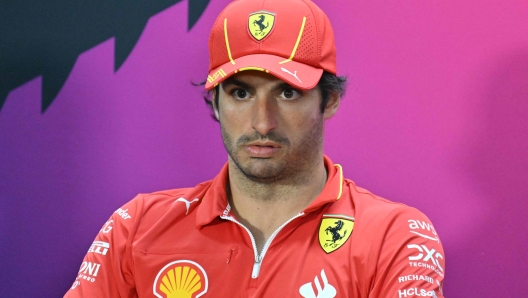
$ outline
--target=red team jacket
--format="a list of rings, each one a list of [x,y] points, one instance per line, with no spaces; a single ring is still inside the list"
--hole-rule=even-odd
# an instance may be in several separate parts
[[[427,217],[417,210],[403,204],[390,202],[356,186],[351,180],[344,179],[341,167],[325,157],[328,179],[323,191],[307,208],[284,224],[270,237],[262,251],[257,252],[253,237],[247,228],[240,224],[230,210],[225,188],[228,179],[227,164],[213,180],[202,183],[193,188],[169,190],[150,194],[141,194],[117,210],[103,226],[84,258],[77,277],[65,297],[156,297],[160,298],[199,297],[298,297],[322,298],[343,297],[443,297],[441,288],[445,271],[444,251],[436,231]]]

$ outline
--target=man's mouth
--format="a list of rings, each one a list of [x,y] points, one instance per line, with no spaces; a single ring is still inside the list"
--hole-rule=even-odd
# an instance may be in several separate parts
[[[270,157],[280,150],[280,145],[276,143],[268,142],[255,142],[244,146],[245,151],[251,156],[254,157],[261,158],[265,158]]]

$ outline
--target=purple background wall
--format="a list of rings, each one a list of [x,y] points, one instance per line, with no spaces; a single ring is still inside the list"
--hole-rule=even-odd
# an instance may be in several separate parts
[[[444,292],[447,297],[528,297],[527,268],[528,226],[527,215],[528,171],[528,2],[467,0],[463,2],[409,0],[405,1],[316,1],[330,16],[334,26],[338,51],[338,71],[350,78],[349,90],[336,117],[327,123],[326,152],[334,161],[343,165],[345,175],[376,194],[417,207],[430,217],[442,239],[446,255],[446,278]],[[194,28],[187,32],[187,1],[181,2],[151,18],[131,54],[119,70],[114,72],[114,40],[110,39],[81,54],[59,95],[44,114],[40,113],[42,78],[38,77],[10,92],[0,115],[0,286],[3,297],[61,297],[74,280],[83,256],[100,228],[113,211],[138,193],[193,185],[214,176],[226,160],[218,125],[210,119],[209,112],[201,99],[202,90],[189,84],[205,79],[208,63],[207,44],[208,32],[216,16],[228,0],[213,0]]]

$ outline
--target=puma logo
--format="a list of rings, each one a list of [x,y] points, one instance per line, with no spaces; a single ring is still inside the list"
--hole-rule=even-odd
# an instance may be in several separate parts
[[[200,199],[196,198],[191,201],[189,201],[184,198],[178,198],[178,199],[174,201],[177,202],[181,202],[185,203],[186,209],[186,215],[187,215],[191,204],[194,202],[199,201],[199,200]]]
[[[303,82],[297,77],[297,71],[294,72],[296,73],[293,73],[286,69],[281,67],[281,69],[282,71],[287,73],[293,76],[301,83]]]

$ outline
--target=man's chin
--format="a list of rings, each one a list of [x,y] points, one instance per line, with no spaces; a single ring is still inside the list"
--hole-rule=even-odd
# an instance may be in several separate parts
[[[272,161],[268,159],[260,159],[258,160],[253,160],[245,164],[238,165],[241,172],[248,178],[253,181],[258,182],[271,182],[276,181],[280,179],[284,170],[279,166]]]
[[[265,184],[272,183],[279,181],[282,178],[280,174],[260,173],[244,173],[245,177],[254,182]]]

